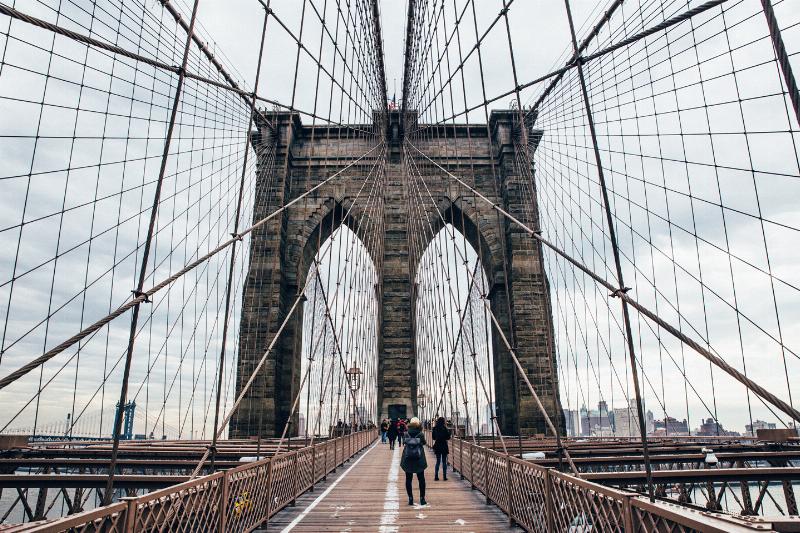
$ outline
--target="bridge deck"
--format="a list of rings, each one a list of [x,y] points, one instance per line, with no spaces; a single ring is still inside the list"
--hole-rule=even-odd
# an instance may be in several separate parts
[[[516,528],[510,528],[507,516],[494,506],[486,505],[483,495],[474,490],[457,474],[450,476],[448,481],[433,481],[433,469],[435,461],[431,452],[427,450],[429,467],[426,472],[428,506],[407,505],[403,472],[399,467],[401,447],[391,452],[387,446],[379,443],[370,447],[312,492],[297,500],[296,507],[286,509],[270,519],[269,531],[317,532],[322,531],[357,532],[366,531],[395,532],[409,530],[413,527],[430,532],[471,532],[522,531]],[[419,502],[416,477],[414,483],[415,502]]]

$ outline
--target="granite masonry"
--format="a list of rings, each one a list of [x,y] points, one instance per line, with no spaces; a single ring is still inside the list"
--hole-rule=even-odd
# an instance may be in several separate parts
[[[281,325],[302,288],[320,245],[343,222],[360,235],[377,268],[379,281],[375,291],[380,303],[378,350],[378,412],[382,417],[402,407],[410,417],[416,410],[416,352],[414,338],[414,277],[418,257],[408,249],[408,187],[420,187],[410,181],[405,152],[418,150],[455,175],[467,176],[477,190],[531,227],[536,227],[536,205],[530,206],[530,173],[518,173],[517,111],[493,111],[488,124],[417,126],[413,112],[401,120],[398,112],[389,112],[388,125],[376,120],[374,124],[347,127],[304,125],[296,113],[274,112],[266,114],[273,126],[258,118],[250,140],[259,155],[253,219],[258,221],[343,168],[343,175],[280,213],[252,233],[249,268],[244,289],[240,328],[237,394]],[[540,246],[528,235],[431,163],[414,168],[421,173],[441,216],[428,206],[433,233],[444,226],[443,218],[462,232],[481,257],[490,288],[486,297],[556,427],[564,428],[559,398],[547,280],[542,268]],[[281,435],[300,384],[302,309],[293,312],[280,338],[230,424],[230,437]],[[492,332],[498,422],[504,434],[546,434],[546,425],[498,333]],[[385,166],[385,179],[379,198],[369,179],[377,163]],[[375,147],[375,139],[385,136],[386,143],[352,166],[352,161]],[[528,143],[532,151],[543,133],[525,125],[536,142]],[[419,133],[404,143],[402,131],[413,127]],[[375,220],[375,213],[383,212],[383,220]]]

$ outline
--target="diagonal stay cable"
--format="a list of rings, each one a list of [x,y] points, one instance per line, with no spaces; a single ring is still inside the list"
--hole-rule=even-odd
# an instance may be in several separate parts
[[[326,179],[285,204],[268,215],[229,239],[223,242],[203,256],[188,264],[171,276],[163,280],[146,291],[144,291],[106,316],[92,324],[40,356],[0,379],[0,391],[15,381],[43,364],[120,316],[135,306],[147,301],[152,296],[201,264],[205,262],[266,223],[290,207],[342,175],[346,171],[368,156],[384,143],[379,143]]]
[[[259,361],[252,371],[249,379],[243,386],[238,396],[226,415],[219,423],[218,428],[213,428],[218,437],[222,435],[226,426],[238,408],[256,377],[266,361],[269,354],[272,350],[277,342],[286,326],[304,297],[304,291],[314,277],[308,275],[305,285],[287,312],[285,317]],[[192,477],[196,476],[211,453],[211,449],[207,448],[200,460],[199,460]],[[365,179],[358,194],[360,194],[367,182]],[[374,181],[370,194],[370,199],[374,190]],[[330,245],[323,256],[333,247]],[[354,204],[349,207],[352,210]],[[377,146],[382,146],[382,142]],[[316,268],[316,265],[311,268]]]
[[[407,141],[411,147],[449,177],[468,189],[479,198],[491,206],[495,210],[523,229],[534,238],[585,273],[599,284],[611,291],[612,296],[621,298],[648,318],[663,328],[679,340],[745,386],[754,393],[773,405],[800,423],[800,412],[754,381],[733,367],[724,360],[672,325],[655,313],[625,293],[582,263],[562,250],[516,218],[507,211],[455,175],[448,171],[421,151],[411,142]]]
[[[512,346],[495,315],[488,300],[484,299],[483,304],[489,315],[495,328],[499,334],[502,341],[510,355],[522,378],[526,384],[537,406],[549,429],[555,435],[559,434],[549,414],[542,403],[540,398],[536,390],[531,383],[524,368],[521,364],[516,354],[516,350]],[[424,185],[429,199],[439,217],[444,218],[439,210],[427,184],[422,176],[421,172],[418,171],[418,176]],[[582,476],[575,465],[567,448],[564,449],[565,456],[573,472],[578,477]],[[467,270],[468,274],[473,281],[474,279],[471,272]],[[434,163],[439,169],[444,170],[440,165]],[[405,140],[409,145],[413,146],[412,142]],[[459,257],[464,260],[464,256]],[[455,228],[451,231],[455,232]]]

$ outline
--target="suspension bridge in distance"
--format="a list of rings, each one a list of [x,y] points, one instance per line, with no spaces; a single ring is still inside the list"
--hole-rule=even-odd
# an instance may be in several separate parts
[[[800,10],[789,0],[607,0],[599,3],[450,0],[245,0],[233,7],[209,0],[17,0],[0,4],[0,531],[385,531],[698,532],[800,531],[797,492],[800,487],[799,334],[800,164]],[[427,449],[427,503],[407,504],[400,453],[380,441],[381,423],[413,417],[419,417],[429,446],[437,418],[450,428],[448,479],[433,479],[434,450]]]

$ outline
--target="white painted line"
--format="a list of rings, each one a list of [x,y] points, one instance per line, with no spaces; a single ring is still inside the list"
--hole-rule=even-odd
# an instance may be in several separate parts
[[[401,454],[398,446],[394,450],[387,480],[384,504],[384,511],[381,517],[379,533],[395,533],[399,531],[399,527],[397,521],[399,514],[399,499],[397,482],[398,478]]]
[[[312,502],[289,524],[280,533],[288,533],[304,518],[337,486],[339,482],[347,476],[353,468],[357,466],[360,461],[379,444],[376,442],[365,452],[346,470],[335,480],[331,483],[329,487]]]

